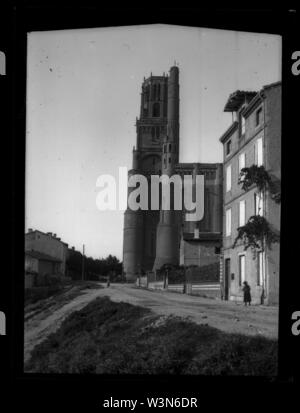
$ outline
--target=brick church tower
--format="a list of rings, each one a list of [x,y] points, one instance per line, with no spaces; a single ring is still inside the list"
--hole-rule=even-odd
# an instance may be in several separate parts
[[[163,173],[171,176],[174,172],[174,165],[178,162],[179,140],[179,67],[173,66],[170,70],[170,74],[161,76],[151,76],[142,83],[140,116],[136,123],[137,143],[133,150],[133,163],[132,168],[129,172],[129,176],[136,174],[141,174],[147,177],[150,189],[150,175],[159,175]],[[124,231],[123,264],[127,281],[134,281],[139,273],[152,270],[153,267],[158,268],[167,260],[177,261],[177,255],[178,241],[174,237],[178,238],[178,229],[174,225],[175,220],[170,211],[141,210],[133,211],[128,208],[124,215]],[[176,248],[172,248],[169,242],[176,244]],[[149,195],[149,206],[151,201]]]
[[[218,273],[219,253],[222,236],[222,164],[186,163],[179,163],[179,67],[172,66],[168,75],[158,76],[151,76],[142,83],[140,118],[136,122],[137,141],[133,151],[133,163],[132,168],[128,173],[129,177],[136,174],[142,175],[148,179],[148,210],[140,210],[134,211],[128,208],[124,215],[123,266],[127,281],[136,281],[139,274],[160,269],[163,264],[203,266],[213,265]],[[186,175],[190,175],[195,179],[196,175],[204,175],[205,205],[203,218],[199,221],[191,222],[185,221],[185,210],[174,210],[174,186],[170,184],[170,210],[163,210],[161,205],[162,199],[161,195],[159,209],[151,211],[151,175],[166,175],[170,177],[174,175],[180,175],[182,179]],[[129,187],[128,194],[134,189]]]

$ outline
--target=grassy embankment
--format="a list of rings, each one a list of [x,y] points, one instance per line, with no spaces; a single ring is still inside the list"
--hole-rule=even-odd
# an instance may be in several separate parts
[[[113,303],[106,297],[96,299],[81,310],[73,313],[62,323],[61,327],[33,350],[31,358],[24,369],[28,372],[102,374],[187,374],[222,375],[253,375],[276,376],[277,362],[277,342],[259,336],[251,337],[240,335],[227,334],[207,325],[197,325],[189,321],[174,317],[165,318],[153,315],[149,310],[124,303]]]
[[[73,281],[72,283],[65,285],[62,284],[53,286],[36,287],[25,290],[24,303],[25,309],[24,320],[26,321],[38,313],[48,311],[46,310],[53,311],[74,299],[85,292],[83,291],[89,288],[103,288],[98,283],[91,281]]]

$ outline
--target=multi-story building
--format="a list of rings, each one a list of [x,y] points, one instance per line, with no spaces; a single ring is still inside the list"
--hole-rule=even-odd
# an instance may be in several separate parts
[[[45,255],[49,257],[48,262],[51,258],[55,260],[56,264],[55,269],[56,272],[64,276],[66,271],[66,262],[68,247],[69,246],[54,234],[50,232],[46,233],[38,230],[32,230],[31,227],[25,235],[25,252],[28,252],[27,256],[30,256],[30,252],[40,253]]]
[[[279,296],[279,243],[273,243],[253,252],[250,248],[245,249],[243,243],[239,241],[234,245],[238,233],[237,228],[245,225],[250,217],[260,215],[264,217],[274,232],[280,234],[280,203],[275,200],[273,195],[268,188],[261,193],[254,183],[245,191],[239,183],[240,172],[244,168],[248,168],[254,165],[263,166],[271,178],[273,183],[280,184],[281,174],[281,82],[265,86],[260,92],[237,91],[230,96],[224,108],[224,112],[232,112],[233,122],[220,139],[223,146],[224,155],[223,208],[223,261],[222,282],[225,299],[241,301],[243,297],[242,287],[244,280],[248,282],[251,288],[252,299],[253,303],[278,304]]]

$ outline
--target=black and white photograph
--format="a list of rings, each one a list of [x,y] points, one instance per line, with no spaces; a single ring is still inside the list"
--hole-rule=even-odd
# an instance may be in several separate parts
[[[24,349],[25,371],[43,373],[142,374],[277,375],[281,169],[281,37],[276,35],[165,25],[35,32],[28,33],[27,48],[25,262],[25,300]],[[169,194],[169,205],[164,203]]]
[[[139,8],[104,9],[101,5],[37,5],[33,3],[7,8],[7,17],[0,31],[0,87],[2,94],[3,136],[3,191],[6,210],[3,232],[8,234],[2,257],[3,269],[0,284],[0,340],[8,347],[0,352],[8,366],[7,382],[14,391],[11,407],[19,400],[32,410],[67,406],[65,410],[123,408],[131,411],[148,408],[186,408],[237,407],[265,408],[277,403],[283,387],[290,402],[299,374],[296,365],[300,332],[299,282],[297,260],[299,226],[297,199],[298,138],[297,125],[297,85],[300,80],[300,48],[295,37],[297,9],[241,10],[237,9]]]

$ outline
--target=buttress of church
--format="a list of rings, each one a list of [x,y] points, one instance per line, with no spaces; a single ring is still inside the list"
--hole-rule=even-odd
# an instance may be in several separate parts
[[[133,157],[132,168],[128,173],[128,177],[139,173],[147,178],[149,188],[148,199],[149,209],[133,211],[127,207],[124,216],[123,268],[127,281],[135,281],[139,275],[159,269],[164,264],[201,266],[210,264],[218,261],[222,235],[222,164],[184,163],[179,164],[179,70],[178,66],[172,66],[168,75],[152,76],[144,80],[142,85],[140,115],[136,122],[136,132],[137,136],[136,145],[133,149]],[[171,199],[171,210],[150,210],[151,201],[150,180],[151,175],[163,175],[171,176],[175,174],[186,175],[192,175],[194,180],[197,174],[204,174],[204,216],[201,221],[185,221],[185,210],[174,210]],[[128,188],[128,195],[134,188]]]

